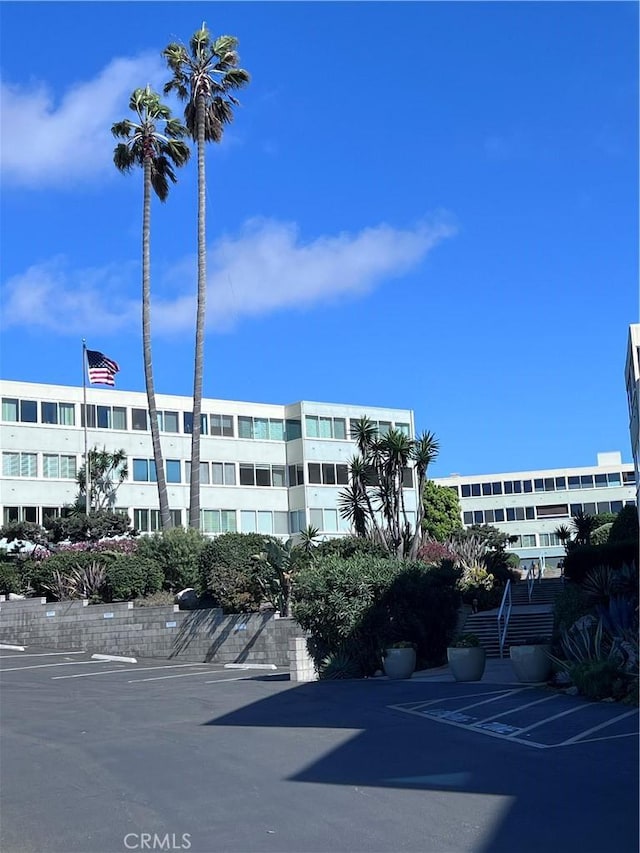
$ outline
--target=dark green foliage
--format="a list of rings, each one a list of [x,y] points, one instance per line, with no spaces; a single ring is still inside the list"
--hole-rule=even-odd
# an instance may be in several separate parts
[[[604,544],[608,541],[611,529],[613,525],[611,521],[595,528],[591,536],[591,545],[599,545]]]
[[[0,528],[0,538],[6,538],[9,543],[13,542],[16,540],[21,540],[37,544],[46,544],[47,540],[47,534],[45,529],[41,525],[31,522],[19,521],[6,524]]]
[[[24,594],[25,590],[23,586],[21,573],[19,571],[15,560],[0,559],[0,594],[7,595],[11,593],[18,594]]]
[[[338,650],[325,658],[320,665],[318,673],[321,680],[332,680],[358,678],[363,676],[358,662],[346,650]]]
[[[74,543],[78,542],[95,541],[106,538],[132,534],[130,519],[126,513],[105,511],[101,511],[88,515],[80,513],[64,517],[45,519],[45,525],[49,533],[50,542],[57,543],[68,540]]]
[[[609,536],[609,543],[636,541],[636,553],[639,535],[638,512],[635,506],[627,505],[617,515],[614,520]]]
[[[154,560],[163,571],[165,588],[178,591],[187,587],[196,587],[198,583],[198,571],[200,556],[208,540],[198,531],[193,528],[186,528],[179,527],[149,536],[139,537],[137,555]]]
[[[424,535],[443,543],[457,532],[462,530],[460,502],[456,493],[451,488],[438,485],[431,480],[427,480],[424,489],[424,514],[423,529]]]
[[[106,601],[127,601],[159,591],[163,585],[164,575],[162,569],[154,560],[137,555],[113,554],[111,560],[107,563],[106,584],[104,597]],[[98,558],[102,561],[106,553],[101,553]],[[94,553],[93,558],[97,558]]]
[[[318,544],[316,553],[318,557],[325,557],[333,555],[346,559],[358,555],[364,555],[385,558],[389,557],[388,551],[381,545],[369,539],[356,536],[346,536],[325,541]]]
[[[567,630],[580,618],[592,612],[592,606],[580,585],[576,583],[567,582],[562,591],[556,597],[554,603],[554,635],[558,636],[563,630]]]
[[[448,639],[455,628],[459,598],[455,585],[459,573],[451,567],[428,567],[421,563],[403,563],[395,560],[365,555],[357,555],[347,559],[331,556],[317,559],[313,564],[301,570],[297,578],[293,613],[300,625],[311,633],[309,650],[320,669],[324,660],[332,655],[345,655],[355,663],[361,674],[370,676],[380,667],[382,650],[400,640],[416,643],[419,665],[441,663],[444,659]]]
[[[600,700],[614,696],[614,692],[623,693],[613,698],[622,698],[627,692],[624,685],[625,679],[622,678],[618,667],[614,662],[606,660],[592,660],[573,664],[568,670],[573,682],[581,694],[592,700]]]
[[[617,541],[612,541],[610,533],[609,541],[602,545],[587,545],[575,546],[569,551],[564,559],[564,575],[566,579],[580,582],[589,570],[598,566],[606,565],[614,569],[620,568],[624,564],[635,565],[637,572],[638,558],[638,542],[633,540]]]
[[[217,605],[227,613],[236,613],[257,611],[263,599],[263,593],[258,577],[258,568],[254,557],[265,550],[266,542],[273,538],[251,533],[246,534],[228,533],[208,542],[201,552],[199,560],[199,585],[201,593],[207,593]]]

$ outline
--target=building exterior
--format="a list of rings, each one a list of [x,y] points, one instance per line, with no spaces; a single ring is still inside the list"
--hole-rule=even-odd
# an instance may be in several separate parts
[[[467,527],[473,524],[490,524],[516,539],[510,547],[520,558],[522,566],[536,562],[540,565],[555,566],[564,555],[564,548],[554,531],[561,525],[571,527],[572,516],[580,510],[591,515],[607,512],[619,512],[624,505],[636,503],[636,473],[632,465],[623,463],[619,452],[597,454],[597,465],[593,466],[466,476],[454,475],[433,480],[438,484],[454,489],[460,498],[463,525]]]
[[[625,377],[629,416],[629,426],[631,446],[636,476],[636,486],[640,491],[640,324],[630,325],[625,368]],[[640,512],[639,491],[636,491],[636,498]]]
[[[414,437],[413,411],[349,405],[305,402],[283,405],[205,399],[203,403],[201,451],[201,527],[204,533],[251,532],[289,536],[312,524],[328,537],[350,531],[337,509],[339,492],[347,483],[347,466],[356,449],[350,438],[350,420],[365,415],[378,422],[381,435],[392,426]],[[26,520],[42,523],[45,517],[59,514],[63,506],[73,503],[78,491],[75,476],[84,461],[85,415],[82,387],[3,381],[0,386],[2,401],[0,440],[2,455],[0,495],[3,522]],[[88,387],[86,417],[88,446],[126,451],[129,475],[117,492],[117,509],[126,510],[140,533],[159,529],[158,499],[146,397],[145,393]],[[190,397],[156,395],[170,506],[175,524],[187,524],[192,414]],[[416,493],[411,471],[407,472],[405,498],[409,519],[415,522]]]

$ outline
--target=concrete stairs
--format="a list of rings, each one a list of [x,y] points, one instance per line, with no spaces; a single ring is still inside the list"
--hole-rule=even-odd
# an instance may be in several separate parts
[[[505,645],[505,656],[511,645],[519,643],[530,637],[550,637],[553,629],[553,603],[557,594],[562,590],[562,579],[544,579],[535,582],[531,602],[528,599],[527,584],[522,581],[512,585],[512,607]],[[496,609],[475,614],[469,614],[464,624],[463,632],[476,634],[487,653],[487,657],[500,657],[497,616],[499,611]]]

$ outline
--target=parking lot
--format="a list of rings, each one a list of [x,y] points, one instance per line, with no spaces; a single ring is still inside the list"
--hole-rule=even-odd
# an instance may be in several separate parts
[[[635,852],[637,848],[638,755],[637,716],[631,709],[510,685],[374,680],[294,684],[286,672],[164,660],[95,660],[89,653],[29,647],[24,651],[0,649],[0,782],[3,790],[0,847],[4,853],[112,853],[141,848],[141,835],[166,845],[155,849],[188,849],[202,853],[290,853],[418,851],[422,853],[536,853],[547,848],[569,853]]]

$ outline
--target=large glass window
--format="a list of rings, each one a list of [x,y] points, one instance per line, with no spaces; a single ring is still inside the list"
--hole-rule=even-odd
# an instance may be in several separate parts
[[[158,412],[158,422],[160,431],[171,433],[179,433],[179,415],[177,411],[165,411],[163,412]]]
[[[582,488],[593,488],[593,475],[580,475],[580,483]]]
[[[258,533],[269,535],[273,533],[273,519],[272,512],[268,511],[258,511],[257,515],[258,529]]]
[[[580,478],[577,476],[568,476],[568,484],[569,490],[574,490],[580,488]]]
[[[331,463],[322,463],[322,480],[325,485],[335,485],[336,481],[335,469],[335,465]]]
[[[333,439],[346,440],[346,420],[343,418],[334,418],[326,416],[313,416],[307,415],[305,418],[305,424],[306,436],[310,438]]]
[[[274,534],[279,535],[288,535],[289,531],[288,522],[288,513],[285,511],[274,511],[273,515],[274,517]]]
[[[535,534],[530,534],[528,535],[522,535],[522,547],[536,547],[536,539]]]
[[[500,508],[496,509],[495,510],[495,521],[498,522],[504,522],[505,518],[504,509]]]
[[[534,479],[534,491],[536,492],[540,492],[544,491],[544,482],[542,478],[538,478]]]
[[[254,466],[251,464],[243,464],[241,463],[239,467],[239,477],[240,485],[245,486],[255,486],[255,475]]]
[[[322,509],[313,509],[313,508],[309,510],[310,518],[310,522],[311,526],[315,527],[319,530],[323,532],[324,528],[323,512]]]
[[[400,432],[405,436],[410,437],[410,423],[405,423],[395,422],[395,429]]]
[[[155,463],[153,459],[133,459],[133,480],[137,482],[157,482]]]
[[[304,529],[306,525],[305,514],[305,510],[297,510],[295,511],[290,511],[289,515],[290,523],[290,530],[291,534],[297,533]]]
[[[253,418],[244,416],[238,416],[238,430],[239,438],[248,439],[253,439]]]
[[[525,518],[528,520],[533,520],[535,517],[535,508],[532,506],[528,507],[525,507]]]
[[[41,404],[41,423],[46,424],[58,424],[58,405],[54,402],[43,402]]]
[[[565,490],[566,488],[566,478],[564,477],[556,477],[555,480],[555,484],[556,490]]]
[[[321,471],[321,467],[319,463],[308,463],[308,475],[310,484],[322,484]]]
[[[37,405],[36,401],[26,400],[20,400],[20,421],[27,423],[37,423]]]
[[[210,479],[209,462],[200,462],[200,481],[201,485],[207,485],[210,483]]]
[[[622,471],[623,485],[634,485],[636,481],[635,472],[633,471]]]
[[[621,484],[621,480],[620,473],[616,472],[608,473],[607,477],[609,486],[618,486]]]
[[[233,415],[210,414],[211,431],[211,435],[218,436],[233,437],[234,435]]]
[[[413,469],[408,467],[404,467],[402,475],[402,484],[403,488],[413,488]]]
[[[183,412],[183,430],[184,434],[192,434],[193,430],[193,412]],[[207,414],[201,414],[201,435],[207,435]]]
[[[469,525],[473,524],[473,516],[472,512],[468,511],[464,511],[466,512],[463,512],[463,521],[465,525]]]
[[[166,462],[166,479],[168,483],[181,483],[181,465],[180,460],[174,460],[168,459]]]
[[[267,440],[269,437],[269,424],[267,418],[259,418],[257,417],[253,419],[253,438],[257,440]]]
[[[2,420],[9,422],[18,422],[18,400],[10,398],[2,398]]]
[[[476,484],[471,484],[471,495],[474,497],[479,497],[481,493],[481,488],[479,483],[474,483]]]
[[[461,489],[461,495],[464,499],[465,498],[471,497],[471,485],[469,484],[462,484]]]
[[[71,455],[43,454],[43,478],[75,479],[77,471],[77,461],[75,456]]]
[[[501,495],[502,493],[502,483],[500,482],[494,482],[491,484],[492,488],[492,494],[495,495]]]
[[[483,524],[484,522],[484,515],[483,511],[476,510],[473,514],[474,520],[474,524]]]
[[[596,474],[594,478],[596,488],[600,488],[607,487],[607,474]]]
[[[255,468],[256,481],[256,485],[259,486],[266,487],[271,486],[271,469],[269,465],[256,465]]]
[[[132,414],[132,430],[148,430],[148,415],[145,409],[132,408],[131,412]]]
[[[272,468],[272,485],[275,487],[286,487],[286,471],[285,466],[273,465]]]
[[[490,496],[492,492],[491,491],[491,483],[482,483],[481,485],[482,491],[482,495],[485,496]]]
[[[301,421],[298,419],[286,419],[286,441],[290,441],[298,439],[302,437],[301,426]]]
[[[288,465],[288,472],[289,486],[291,487],[304,484],[304,480],[303,465],[301,464]]]
[[[569,509],[567,504],[559,504],[555,505],[542,505],[536,507],[536,514],[538,518],[561,517],[565,517],[569,515]]]
[[[112,420],[113,424],[113,429],[122,430],[127,430],[127,425],[126,408],[122,407],[114,406],[112,412],[113,412],[113,416]]]
[[[22,477],[35,478],[37,475],[37,454],[33,453],[4,452],[2,456],[3,462],[3,475],[9,477]]]
[[[525,493],[531,493],[532,491],[532,484],[531,480],[524,480],[522,481],[523,491]]]

